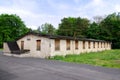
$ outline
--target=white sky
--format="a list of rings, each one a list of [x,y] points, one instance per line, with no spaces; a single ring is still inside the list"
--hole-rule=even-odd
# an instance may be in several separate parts
[[[9,14],[16,14],[21,17],[21,19],[25,22],[26,26],[30,28],[35,29],[42,24],[47,23],[45,22],[50,23],[55,27],[56,27],[57,29],[58,25],[64,17],[82,17],[87,18],[91,20],[94,16],[102,16],[110,14],[114,12],[120,12],[120,0],[0,0],[0,14],[6,13]]]

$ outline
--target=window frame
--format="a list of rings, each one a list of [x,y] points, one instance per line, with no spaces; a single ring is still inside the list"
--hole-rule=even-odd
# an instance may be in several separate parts
[[[21,44],[21,50],[24,50],[24,41],[22,39]]]
[[[93,43],[93,48],[95,48],[95,40]]]
[[[39,51],[41,50],[41,40],[36,40],[36,50]]]
[[[99,42],[97,42],[98,47],[99,49]]]
[[[83,49],[87,49],[85,47],[85,41],[83,41]]]
[[[60,39],[55,39],[55,51],[59,51],[60,49]]]
[[[91,49],[91,41],[88,41],[88,49]]]

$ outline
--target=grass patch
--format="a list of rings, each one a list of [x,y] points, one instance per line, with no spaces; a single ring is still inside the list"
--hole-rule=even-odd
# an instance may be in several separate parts
[[[0,48],[0,51],[4,49],[2,48]]]
[[[59,60],[69,62],[73,62],[77,63],[88,64],[97,66],[101,66],[115,68],[120,68],[120,50],[116,50],[118,49],[114,50],[109,50],[98,52],[83,53],[78,55],[72,54],[74,55],[66,55],[65,57],[61,56],[55,56],[52,58],[51,59],[55,60]]]

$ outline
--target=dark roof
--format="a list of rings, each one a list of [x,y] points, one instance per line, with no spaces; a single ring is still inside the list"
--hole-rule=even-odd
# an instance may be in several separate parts
[[[49,35],[38,33],[33,32],[29,32],[16,39],[17,40],[18,40],[28,35],[32,35],[45,37],[49,38],[50,35]]]
[[[94,39],[82,38],[76,38],[68,36],[52,35],[46,34],[32,32],[30,32],[26,33],[26,34],[22,36],[17,39],[18,40],[26,36],[27,35],[33,35],[41,37],[45,37],[51,39],[61,39],[65,40],[63,39],[67,40],[66,39],[74,40],[78,40],[85,41],[83,40],[88,41],[94,41],[107,42],[104,40],[98,40]]]

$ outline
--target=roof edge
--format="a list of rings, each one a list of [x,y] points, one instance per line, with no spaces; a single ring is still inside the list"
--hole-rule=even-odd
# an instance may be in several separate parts
[[[87,38],[75,38],[70,36],[66,36],[54,35],[45,34],[32,32],[29,32],[16,39],[16,41],[26,36],[27,35],[34,35],[39,37],[43,37],[51,39],[61,39],[68,40],[66,39],[75,40],[86,41],[90,41],[103,42],[111,42],[109,41],[102,40],[94,39],[89,38],[91,39]]]

